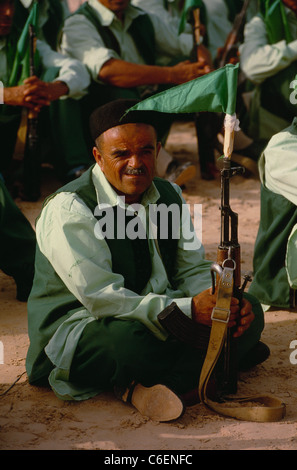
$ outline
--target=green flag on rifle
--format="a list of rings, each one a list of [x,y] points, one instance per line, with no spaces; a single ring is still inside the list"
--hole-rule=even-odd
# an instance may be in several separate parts
[[[153,111],[176,114],[181,113],[215,112],[225,114],[225,130],[224,155],[230,158],[233,148],[233,140],[234,130],[238,130],[238,123],[235,112],[236,108],[238,69],[239,65],[228,64],[223,67],[207,74],[185,83],[168,89],[142,101],[130,108],[127,112],[134,111]]]
[[[185,0],[184,8],[183,9],[179,26],[179,30],[178,33],[181,34],[184,30],[187,22],[189,18],[190,12],[194,9],[200,8],[198,9],[204,8],[204,5],[202,0]]]
[[[132,107],[127,111],[137,110],[156,111],[166,113],[193,113],[206,111],[211,112],[221,112],[232,115],[235,114],[237,89],[238,65],[228,64],[221,68],[183,84],[168,89],[144,100]]]
[[[29,38],[29,25],[31,24],[34,28],[36,33],[37,28],[38,18],[38,3],[35,1],[29,15],[22,32],[17,44],[15,56],[9,80],[8,86],[15,86],[21,84],[26,77],[27,79],[30,75],[30,62],[29,57],[30,53]]]

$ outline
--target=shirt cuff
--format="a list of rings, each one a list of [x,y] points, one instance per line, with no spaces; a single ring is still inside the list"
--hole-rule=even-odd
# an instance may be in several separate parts
[[[173,302],[177,303],[176,304],[185,315],[192,319],[192,298],[190,297],[186,297],[188,298],[179,298],[173,299]]]
[[[292,61],[297,59],[297,39],[288,44],[287,47],[289,53],[289,57],[293,60]]]
[[[84,55],[84,64],[88,70],[91,76],[94,81],[100,82],[98,78],[99,73],[104,64],[111,59],[120,59],[116,53],[109,49],[105,49],[104,52],[101,50],[96,51],[93,49]]]

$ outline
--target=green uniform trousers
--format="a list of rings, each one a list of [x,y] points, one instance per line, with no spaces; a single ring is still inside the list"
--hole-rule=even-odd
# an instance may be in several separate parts
[[[134,380],[146,386],[151,386],[158,383],[165,384],[177,393],[182,394],[198,387],[199,377],[206,351],[195,349],[171,337],[164,341],[158,339],[143,325],[137,321],[128,321],[111,318],[104,319],[92,322],[86,326],[77,346],[70,373],[70,382],[83,386],[94,386],[102,390],[110,390],[114,387],[126,387]],[[252,303],[255,319],[248,330],[237,341],[237,356],[238,364],[247,355],[249,351],[259,340],[264,327],[263,312],[261,307],[254,297],[245,294],[246,298]]]

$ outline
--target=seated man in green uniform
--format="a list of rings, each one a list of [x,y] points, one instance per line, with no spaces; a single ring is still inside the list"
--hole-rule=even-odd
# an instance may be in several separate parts
[[[42,107],[46,107],[58,101],[68,101],[68,98],[73,98],[73,101],[82,97],[90,82],[89,76],[84,66],[79,61],[66,57],[52,49],[45,41],[37,39],[36,48],[41,60],[40,72],[44,80],[32,77],[23,82],[24,78],[28,77],[26,67],[23,62],[18,62],[18,56],[16,50],[21,33],[19,18],[24,9],[17,0],[4,0],[0,6],[0,17],[1,21],[0,28],[0,79],[4,88],[4,106],[2,105],[0,111],[0,132],[2,149],[0,163],[0,171],[5,172],[9,175],[11,162],[14,152],[18,129],[20,125],[23,108],[33,108],[37,111],[43,113]],[[66,174],[69,169],[69,165],[76,166],[83,161],[79,160],[69,162],[67,158],[68,154],[65,150],[62,161],[57,162],[58,158],[53,162],[61,166]],[[59,127],[60,120],[55,119],[50,127],[47,120],[46,133],[47,137],[52,129],[54,136],[62,132]],[[85,154],[77,157],[85,161]],[[57,116],[56,108],[53,108],[54,115]],[[76,136],[74,128],[70,130]],[[67,143],[63,143],[63,150]],[[87,146],[85,152],[87,155]]]
[[[272,306],[280,308],[290,308],[296,305],[295,295],[297,284],[296,258],[297,254],[296,246],[297,232],[297,220],[296,171],[297,129],[297,120],[295,117],[291,125],[271,138],[259,161],[259,166],[261,182],[261,211],[260,224],[255,246],[254,259],[254,278],[248,291],[258,298],[265,310]]]
[[[123,118],[126,111],[135,104],[135,100],[119,99],[97,108],[91,115],[90,126],[95,145],[93,153],[97,163],[79,178],[63,187],[46,200],[36,226],[37,242],[34,283],[28,302],[29,347],[26,364],[30,384],[50,385],[57,396],[65,400],[80,400],[89,398],[103,391],[116,389],[125,401],[129,395],[134,405],[146,416],[163,421],[177,418],[182,412],[180,395],[184,395],[197,387],[204,352],[170,337],[158,321],[158,314],[173,302],[190,318],[202,325],[211,325],[210,315],[216,298],[211,292],[210,262],[204,259],[204,250],[191,226],[191,218],[187,218],[189,231],[185,231],[185,224],[176,223],[176,219],[160,217],[154,222],[152,208],[178,207],[179,217],[186,210],[179,186],[160,178],[154,178],[156,159],[161,145],[156,134],[161,135],[165,117],[157,113],[145,112],[130,112]],[[263,320],[263,312],[258,302],[250,296],[244,299],[240,312],[237,299],[232,298],[230,326],[235,324],[234,316],[238,312],[240,318],[235,334],[238,340],[238,361],[241,368],[263,361],[268,355],[267,349],[258,356]],[[159,393],[161,384],[162,397],[159,410],[153,408],[155,393]],[[138,401],[145,395],[148,407],[142,408]],[[162,236],[162,222],[169,231]],[[132,384],[138,384],[134,390]]]
[[[142,98],[157,91],[161,91],[160,86],[165,87],[183,83],[206,73],[211,70],[208,60],[208,51],[201,45],[200,52],[203,56],[199,62],[192,63],[184,58],[189,58],[193,45],[193,41],[189,34],[185,41],[181,41],[173,28],[156,16],[150,15],[131,5],[129,0],[120,2],[105,0],[88,0],[75,13],[65,20],[61,44],[62,52],[81,61],[87,68],[93,81],[89,93],[89,100],[85,102],[86,109],[84,112],[87,117],[95,106],[120,97]],[[178,184],[183,184],[185,177],[196,175],[194,164],[177,167],[177,162],[162,150],[157,170],[158,175],[174,181]],[[165,65],[164,57],[168,58]]]
[[[259,5],[259,13],[245,26],[244,41],[240,48],[240,66],[247,77],[255,86],[246,123],[241,123],[248,135],[256,141],[263,150],[271,137],[289,125],[296,114],[296,106],[291,103],[289,97],[292,92],[291,83],[295,78],[297,71],[297,0],[283,0],[277,6],[275,0],[268,1],[260,0]]]

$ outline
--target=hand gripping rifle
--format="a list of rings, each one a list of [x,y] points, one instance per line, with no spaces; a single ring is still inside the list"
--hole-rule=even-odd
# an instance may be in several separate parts
[[[23,177],[24,179],[23,197],[27,200],[36,201],[40,195],[40,158],[39,153],[38,118],[38,114],[36,111],[29,109],[27,117],[27,130],[26,143],[24,157]],[[36,37],[33,25],[29,24],[30,63],[30,77],[36,74],[34,61]]]

